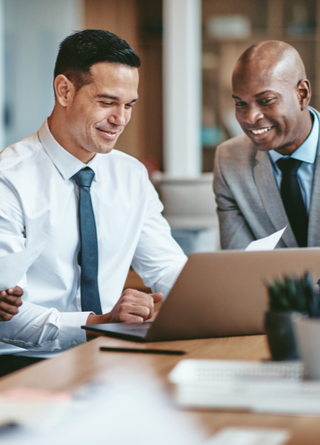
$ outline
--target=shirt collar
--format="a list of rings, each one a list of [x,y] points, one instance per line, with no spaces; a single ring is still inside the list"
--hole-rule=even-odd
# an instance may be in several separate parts
[[[86,167],[90,167],[94,171],[95,175],[93,180],[97,182],[97,155],[87,164],[85,164],[62,147],[55,139],[51,133],[48,124],[48,120],[46,119],[38,132],[38,137],[46,152],[57,169],[61,175],[65,180],[69,179],[80,170]]]
[[[309,108],[310,113],[313,115],[313,122],[311,132],[307,138],[300,147],[297,148],[291,156],[292,158],[308,163],[313,164],[315,160],[317,152],[319,137],[319,120],[317,115],[312,108]],[[289,156],[284,156],[274,150],[271,150],[268,152],[272,162],[275,164],[280,158]]]

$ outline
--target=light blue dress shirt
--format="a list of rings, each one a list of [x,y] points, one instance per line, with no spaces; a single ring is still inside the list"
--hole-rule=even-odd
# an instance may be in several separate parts
[[[308,137],[299,148],[298,147],[290,157],[302,161],[302,163],[297,172],[297,176],[303,199],[307,212],[309,214],[311,200],[314,166],[314,162],[316,158],[319,140],[319,120],[317,115],[312,108],[308,108],[313,117],[313,123],[311,131]],[[269,155],[271,160],[274,176],[279,189],[281,184],[282,174],[276,163],[281,158],[287,158],[290,156],[284,156],[274,150],[269,150]]]

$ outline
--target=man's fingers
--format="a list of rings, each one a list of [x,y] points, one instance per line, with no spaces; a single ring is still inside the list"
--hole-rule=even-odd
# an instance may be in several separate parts
[[[0,301],[8,303],[10,305],[14,306],[19,307],[22,305],[22,301],[21,297],[19,297],[12,295],[8,295],[6,292],[3,296],[2,292],[0,295]]]
[[[23,295],[23,291],[21,287],[17,286],[13,287],[15,288],[9,288],[7,291],[8,294],[17,296],[19,297]]]
[[[6,291],[4,290],[0,292],[0,301],[16,307],[20,307],[22,305],[22,301],[21,296],[23,295],[23,291],[20,286],[15,286],[15,287],[7,289]]]
[[[6,303],[5,301],[1,300],[0,303],[0,311],[3,313],[12,314],[10,315],[15,315],[19,312],[17,307],[11,304]]]
[[[5,298],[5,300],[6,302],[13,306],[20,307],[23,303],[21,297],[20,297],[9,296]]]
[[[143,319],[142,320],[142,321],[146,320],[152,316],[153,314],[153,307],[141,306],[134,306],[131,312],[130,313],[131,315],[138,316]]]
[[[120,322],[125,323],[140,323],[144,322],[144,318],[140,316],[132,314],[126,314],[126,315],[122,321]]]
[[[154,313],[154,304],[162,300],[164,298],[162,293],[149,294],[133,289],[126,289],[122,294],[116,305],[108,315],[109,322],[135,323],[147,320],[153,317]]]
[[[120,298],[127,297],[133,297],[134,299],[141,300],[149,297],[152,294],[148,294],[144,292],[133,289],[128,288],[122,293],[122,297]]]
[[[124,302],[125,303],[130,303],[134,305],[141,306],[146,306],[150,308],[150,310],[152,309],[154,301],[152,295],[153,294],[148,294],[137,290],[131,289],[126,289],[123,293],[120,299],[120,301]]]
[[[124,323],[133,322],[142,322],[152,317],[154,309],[154,300],[151,294],[147,294],[143,292],[133,289],[126,289],[121,296],[118,302],[111,312],[111,320],[114,322],[120,322]]]
[[[155,304],[156,303],[157,303],[163,300],[164,296],[163,293],[159,292],[158,293],[150,294],[150,295],[153,299]]]
[[[0,310],[0,322],[5,321],[10,321],[13,317],[13,315],[7,313]]]
[[[153,300],[152,310],[151,310],[149,315],[148,318],[149,319],[153,318],[154,314],[154,305],[159,302],[163,300],[164,296],[163,293],[159,292],[158,293],[150,294],[150,295]]]
[[[133,315],[133,317],[137,317],[140,318],[135,321],[129,321],[132,322],[141,322],[145,320],[150,317],[150,313],[152,312],[152,308],[142,304],[122,303],[119,308],[118,315],[119,321],[122,322],[128,322],[128,318],[131,319]]]

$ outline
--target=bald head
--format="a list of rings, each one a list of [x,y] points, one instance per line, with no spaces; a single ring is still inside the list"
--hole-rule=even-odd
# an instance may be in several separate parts
[[[236,65],[233,73],[233,77],[239,75],[240,71],[244,70],[255,73],[265,71],[272,73],[274,75],[282,75],[283,80],[297,84],[301,80],[306,78],[305,68],[299,53],[290,45],[281,41],[264,41],[250,47],[241,55]]]
[[[312,121],[308,107],[311,96],[310,84],[306,77],[305,69],[301,58],[296,50],[285,42],[275,41],[265,41],[250,47],[239,58],[234,69],[232,79],[233,96],[235,103],[236,117],[245,133],[261,151],[274,150],[286,155],[291,154],[303,143],[311,131]]]

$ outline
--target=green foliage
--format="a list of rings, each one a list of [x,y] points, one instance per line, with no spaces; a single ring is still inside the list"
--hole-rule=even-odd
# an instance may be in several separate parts
[[[307,314],[311,317],[320,317],[320,296],[318,291],[316,291],[312,280],[309,273],[307,272],[300,278],[292,278],[285,275],[282,280],[276,278],[273,283],[267,282],[265,284],[267,288],[269,297],[269,308],[273,311],[295,311]]]

